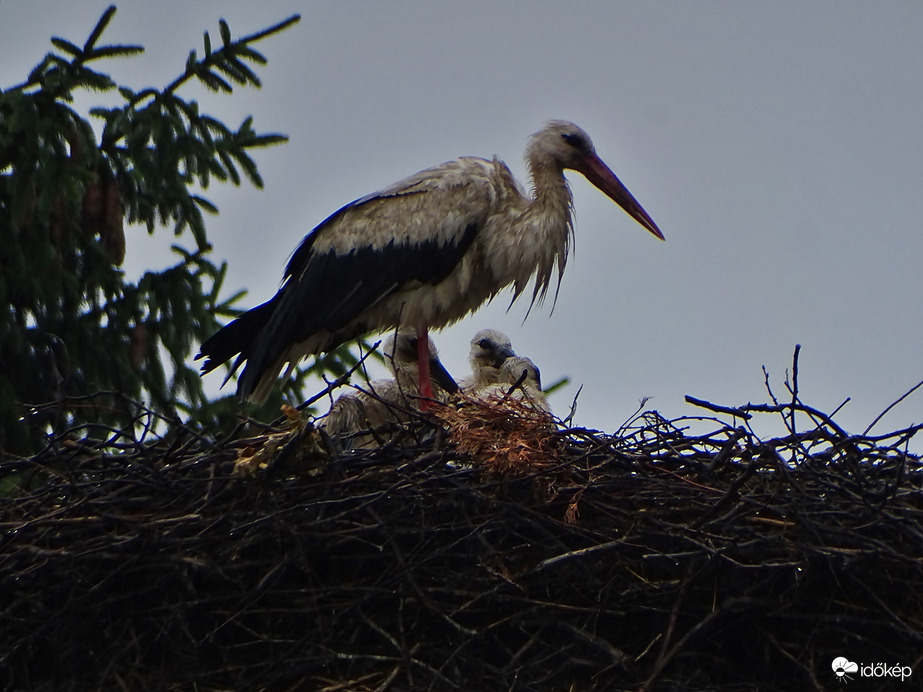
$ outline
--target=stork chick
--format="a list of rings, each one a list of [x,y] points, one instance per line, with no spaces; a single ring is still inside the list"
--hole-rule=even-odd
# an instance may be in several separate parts
[[[473,397],[485,401],[494,401],[509,398],[527,402],[534,408],[547,413],[552,413],[545,394],[541,391],[540,373],[538,367],[528,358],[516,356],[506,358],[498,370],[496,379],[492,382],[472,389],[470,393]]]
[[[472,371],[471,375],[459,381],[459,386],[462,391],[468,391],[500,381],[500,368],[506,359],[515,355],[509,336],[495,329],[485,329],[477,332],[470,342],[469,363]]]
[[[416,335],[406,332],[399,332],[388,337],[383,345],[383,353],[394,378],[369,381],[366,388],[344,394],[337,398],[329,412],[318,424],[318,428],[322,429],[346,448],[366,448],[377,446],[380,440],[391,439],[392,435],[381,429],[395,423],[405,423],[411,420],[416,408],[414,401],[419,392],[418,343]],[[438,352],[432,340],[428,340],[429,356],[429,370],[432,376],[431,387],[434,397],[441,401],[458,390],[458,386],[438,359]],[[373,435],[362,431],[376,431]]]

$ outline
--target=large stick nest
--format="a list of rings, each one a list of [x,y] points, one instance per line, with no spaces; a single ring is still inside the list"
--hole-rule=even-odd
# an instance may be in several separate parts
[[[515,403],[437,408],[379,449],[332,454],[328,442],[292,411],[283,422],[242,439],[214,440],[176,424],[156,441],[119,430],[100,441],[83,429],[59,437],[34,458],[3,461],[0,560],[0,686],[13,690],[287,690],[819,690],[834,687],[833,658],[907,665],[916,671],[904,684],[885,677],[868,689],[920,689],[923,642],[923,464],[907,447],[919,427],[876,438],[846,434],[830,417],[794,403],[721,410],[707,434],[691,434],[688,420],[667,421],[654,412],[641,413],[615,435],[561,427]],[[747,418],[778,414],[788,427],[781,436],[760,440]]]

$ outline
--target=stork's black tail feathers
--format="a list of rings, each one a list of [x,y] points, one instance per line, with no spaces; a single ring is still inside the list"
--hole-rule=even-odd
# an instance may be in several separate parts
[[[254,345],[273,314],[273,301],[271,300],[246,312],[226,325],[202,344],[196,360],[207,358],[201,367],[201,374],[206,374],[232,359],[235,355],[240,354],[239,358],[235,361],[225,380],[225,384],[243,362],[250,359],[253,354]],[[253,392],[244,391],[239,384],[238,393],[243,399]]]

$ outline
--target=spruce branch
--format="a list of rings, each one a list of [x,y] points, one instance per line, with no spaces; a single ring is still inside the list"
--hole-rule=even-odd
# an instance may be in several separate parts
[[[239,85],[261,86],[260,79],[244,64],[244,60],[261,65],[266,63],[266,58],[249,47],[250,44],[281,31],[301,20],[297,14],[264,30],[233,41],[226,20],[219,20],[219,31],[223,44],[221,49],[213,51],[209,32],[204,32],[204,57],[200,60],[194,50],[188,55],[185,71],[163,90],[164,94],[174,93],[184,84],[194,77],[198,78],[205,86],[214,91],[232,92],[232,85],[214,71],[219,70]]]

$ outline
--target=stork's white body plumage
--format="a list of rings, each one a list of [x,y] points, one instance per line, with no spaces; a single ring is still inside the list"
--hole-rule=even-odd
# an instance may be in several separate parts
[[[460,319],[511,285],[516,299],[534,278],[533,301],[541,301],[564,270],[572,233],[572,198],[563,170],[579,170],[650,232],[662,239],[659,229],[619,180],[598,157],[588,136],[576,124],[553,120],[531,138],[525,155],[532,179],[532,195],[528,197],[502,161],[465,157],[422,171],[390,187],[346,205],[315,228],[303,241],[288,263],[282,287],[272,299],[237,318],[204,343],[198,357],[208,357],[202,369],[206,373],[236,356],[231,373],[247,361],[237,386],[240,396],[263,400],[285,363],[291,369],[304,356],[322,353],[363,334],[397,327],[416,329],[422,354],[426,354],[427,329],[444,327]],[[428,358],[418,359],[424,396],[430,378],[423,373]]]

